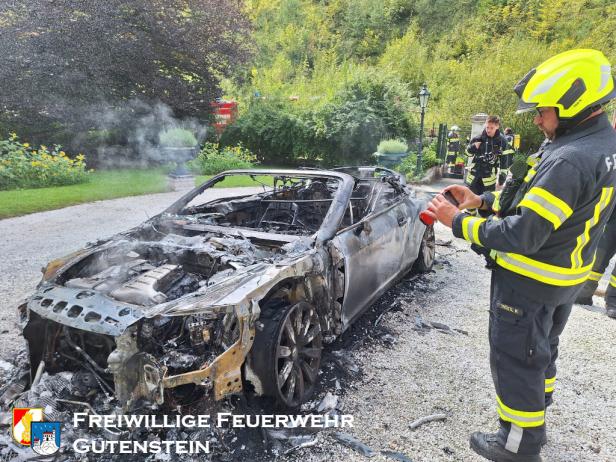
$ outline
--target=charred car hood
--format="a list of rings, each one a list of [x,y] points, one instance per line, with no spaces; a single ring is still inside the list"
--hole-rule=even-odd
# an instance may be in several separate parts
[[[125,239],[112,240],[81,255],[77,261],[73,260],[53,280],[42,283],[28,302],[28,309],[42,317],[70,327],[106,335],[119,336],[140,319],[163,315],[181,315],[225,309],[241,303],[249,303],[252,291],[259,291],[268,286],[267,281],[275,281],[284,275],[306,272],[312,265],[311,239],[307,239],[275,248],[262,248],[245,239],[201,235],[189,237],[170,234],[157,241],[148,241]]]

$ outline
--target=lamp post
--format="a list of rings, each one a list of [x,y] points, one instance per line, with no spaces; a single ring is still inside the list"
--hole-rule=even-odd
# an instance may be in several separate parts
[[[419,102],[421,110],[420,125],[420,131],[418,148],[417,159],[416,173],[418,176],[421,172],[422,164],[423,134],[424,128],[424,120],[425,112],[430,94],[425,83],[424,83],[419,93]]]

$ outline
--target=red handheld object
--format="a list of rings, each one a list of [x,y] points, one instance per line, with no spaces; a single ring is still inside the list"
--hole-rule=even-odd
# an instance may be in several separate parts
[[[426,211],[422,211],[419,215],[420,219],[424,225],[429,226],[434,225],[435,219],[430,216]],[[459,203],[454,197],[450,191],[445,191],[442,195],[453,205],[457,207]]]
[[[425,211],[421,211],[423,212],[420,212],[419,217],[423,224],[427,226],[429,226],[433,225],[435,220]]]

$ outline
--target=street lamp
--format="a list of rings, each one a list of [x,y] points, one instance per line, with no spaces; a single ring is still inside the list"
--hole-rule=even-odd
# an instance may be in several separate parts
[[[427,88],[427,85],[424,83],[419,93],[419,102],[421,110],[420,125],[420,131],[418,148],[417,159],[417,163],[416,172],[418,176],[421,172],[422,166],[422,156],[423,140],[424,122],[425,110],[427,106],[430,95],[430,93]]]

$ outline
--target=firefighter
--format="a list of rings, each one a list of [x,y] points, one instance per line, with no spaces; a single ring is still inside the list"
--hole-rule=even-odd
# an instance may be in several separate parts
[[[514,137],[514,133],[512,128],[510,127],[506,127],[504,131],[504,136],[506,139],[510,147],[513,148]]]
[[[446,162],[447,164],[447,172],[451,174],[455,173],[456,164],[458,159],[460,148],[459,127],[457,125],[453,125],[450,132],[448,133]]]
[[[607,268],[611,259],[616,253],[616,208],[608,220],[598,246],[595,261],[589,277],[581,291],[577,296],[576,303],[580,304],[589,305],[593,304],[592,296],[597,288],[599,281]],[[606,314],[612,318],[616,318],[616,265],[612,272],[605,296],[606,310]]]
[[[507,127],[504,131],[504,136],[507,142],[507,148],[501,155],[499,159],[499,169],[498,180],[497,185],[502,186],[506,179],[511,165],[513,160],[513,156],[515,151],[514,142],[514,133],[512,127]]]
[[[480,135],[472,138],[465,152],[469,158],[468,168],[468,172],[464,183],[476,194],[480,194],[486,191],[494,191],[496,187],[497,177],[501,156],[506,156],[513,152],[508,146],[507,139],[499,132],[500,120],[498,116],[492,115],[487,118],[484,130]]]
[[[489,329],[490,363],[495,389],[499,428],[496,433],[473,433],[470,439],[471,449],[491,461],[541,461],[540,448],[546,442],[545,423],[545,408],[550,404],[555,387],[559,337],[565,326],[578,291],[591,273],[599,237],[614,208],[614,191],[616,184],[616,134],[601,106],[616,97],[616,87],[609,62],[600,51],[580,48],[556,55],[530,71],[513,89],[520,99],[517,112],[535,110],[534,123],[551,141],[532,161],[506,210],[501,209],[499,201],[510,185],[509,179],[502,192],[477,195],[465,186],[453,185],[446,188],[458,200],[460,209],[476,207],[499,213],[486,219],[462,213],[439,194],[429,204],[429,213],[453,230],[454,235],[491,250],[496,266],[492,273]]]

